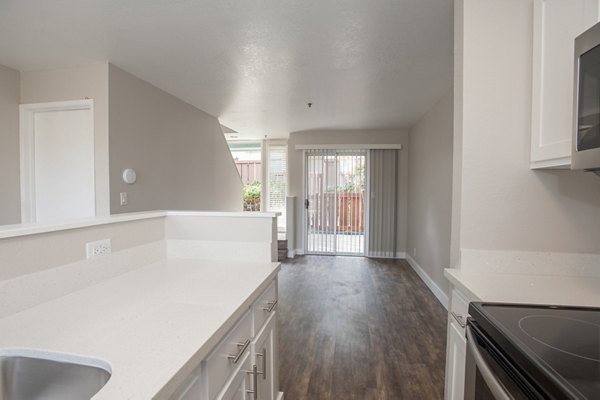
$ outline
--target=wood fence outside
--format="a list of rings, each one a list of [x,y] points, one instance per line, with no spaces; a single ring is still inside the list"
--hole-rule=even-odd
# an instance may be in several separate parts
[[[335,200],[336,192],[324,192],[326,193],[312,195],[310,199],[310,230],[314,233],[333,233],[335,227],[335,231],[343,233],[364,234],[364,196],[362,192],[358,193],[350,192],[337,192],[337,219],[335,213],[336,202]]]
[[[243,184],[248,185],[257,180],[261,181],[261,161],[257,160],[248,161],[244,161],[236,160],[235,163],[241,178]]]

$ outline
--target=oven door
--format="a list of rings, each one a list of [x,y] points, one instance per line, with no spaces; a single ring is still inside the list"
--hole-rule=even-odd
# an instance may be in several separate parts
[[[481,400],[494,399],[499,400],[542,399],[546,398],[536,390],[522,375],[507,358],[494,344],[477,325],[470,321],[466,329],[467,343],[467,349],[465,377],[465,400]]]

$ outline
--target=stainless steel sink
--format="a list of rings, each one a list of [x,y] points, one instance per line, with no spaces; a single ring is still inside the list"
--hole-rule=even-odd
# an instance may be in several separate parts
[[[0,355],[0,400],[70,400],[89,399],[97,393],[107,382],[111,375],[107,367],[92,366],[84,361],[70,360],[66,361],[59,357],[59,359],[39,358],[29,355]]]

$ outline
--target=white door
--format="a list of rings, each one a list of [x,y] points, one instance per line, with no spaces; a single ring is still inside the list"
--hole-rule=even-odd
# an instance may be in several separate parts
[[[28,186],[29,190],[28,196],[29,218],[23,222],[37,222],[90,217],[95,215],[94,147],[93,117],[91,107],[82,109],[44,110],[31,112],[28,147],[25,151],[29,158],[29,173],[22,184]]]

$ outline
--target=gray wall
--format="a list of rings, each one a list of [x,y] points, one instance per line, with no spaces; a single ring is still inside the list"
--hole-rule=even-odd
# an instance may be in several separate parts
[[[448,295],[450,287],[443,275],[443,269],[450,267],[450,241],[452,206],[452,168],[453,134],[453,93],[451,89],[447,94],[442,97],[411,130],[409,134],[409,144],[410,148],[409,159],[408,196],[408,225],[407,252],[437,285]]]
[[[94,140],[96,204],[96,215],[109,215],[109,172],[108,93],[108,63],[94,63],[82,67],[35,71],[22,71],[21,76],[21,103],[55,102],[89,98],[94,99]]]
[[[19,126],[20,76],[18,71],[0,65],[0,225],[19,223],[21,218],[20,207],[20,195]]]
[[[109,68],[110,152],[110,171],[111,213],[118,213],[159,209],[240,211],[242,207],[242,185],[234,163],[217,119],[144,81],[110,64]],[[121,177],[124,168],[135,168],[139,180],[133,185],[124,184]],[[128,206],[120,206],[119,192],[128,192]]]
[[[295,235],[296,249],[303,249],[304,244],[303,225],[304,218],[303,213],[303,184],[303,150],[295,150],[295,145],[308,144],[402,144],[404,148],[400,151],[399,166],[399,176],[398,217],[398,225],[397,252],[404,252],[406,248],[407,202],[408,170],[408,130],[349,130],[345,131],[307,131],[291,133],[288,142],[288,177],[289,181],[288,196],[296,196],[296,226]]]
[[[455,104],[455,119],[459,120],[463,128],[455,132],[456,143],[461,143],[461,159],[462,167],[454,183],[462,188],[454,200],[459,202],[460,224],[453,238],[453,253],[457,252],[456,247],[472,249],[600,253],[600,177],[579,171],[534,171],[529,169],[530,143],[532,64],[532,0],[456,0],[456,33],[455,87],[459,95]]]

